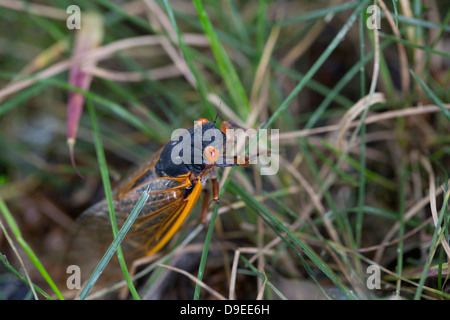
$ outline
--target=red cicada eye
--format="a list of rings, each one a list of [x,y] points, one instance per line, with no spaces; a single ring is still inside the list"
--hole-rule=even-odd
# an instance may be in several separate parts
[[[205,158],[208,162],[213,163],[214,163],[218,160],[219,156],[219,152],[218,151],[215,147],[211,146],[207,146],[204,151]]]

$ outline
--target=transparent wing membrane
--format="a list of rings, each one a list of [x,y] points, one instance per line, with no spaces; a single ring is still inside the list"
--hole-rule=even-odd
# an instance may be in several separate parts
[[[113,203],[117,226],[119,230],[133,209],[143,192],[147,190],[150,193],[145,205],[121,244],[127,263],[132,263],[134,259],[147,254],[155,252],[156,245],[158,250],[169,240],[165,237],[168,231],[172,234],[177,230],[173,229],[174,225],[181,225],[182,221],[177,222],[184,211],[183,222],[187,215],[185,209],[193,188],[187,175],[175,178],[167,177],[157,177],[153,164],[145,172],[125,182],[115,194]],[[77,265],[81,268],[83,280],[88,278],[108,248],[113,240],[107,200],[103,200],[89,208],[77,219],[77,224],[70,237],[64,259],[64,266]],[[117,259],[115,255],[108,266],[109,271],[105,270],[105,273],[120,275]],[[161,239],[165,240],[163,244],[160,243]],[[105,278],[103,274],[101,278]]]

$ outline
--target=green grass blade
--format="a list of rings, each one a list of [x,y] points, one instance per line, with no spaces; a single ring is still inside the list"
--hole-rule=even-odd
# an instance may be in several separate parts
[[[204,270],[206,263],[207,256],[208,254],[209,246],[212,236],[216,219],[218,212],[219,206],[217,203],[214,208],[205,240],[205,244],[203,249],[200,263],[199,267],[198,276],[197,275],[198,280],[202,281],[203,277]],[[200,294],[201,286],[197,283],[196,283],[194,295],[194,300],[198,300],[200,296]]]
[[[450,53],[448,52],[438,50],[434,49],[431,47],[418,44],[408,40],[407,39],[397,38],[396,37],[386,33],[380,32],[380,37],[397,42],[409,47],[414,48],[420,49],[430,54],[434,54],[439,55],[446,58],[450,58]]]
[[[235,109],[242,117],[249,113],[250,107],[248,99],[244,89],[235,69],[219,39],[209,18],[201,0],[193,0],[194,5],[205,33],[210,43],[211,49],[217,62],[221,75],[224,80],[228,90],[229,91],[235,105]]]
[[[329,7],[322,9],[316,10],[303,14],[294,17],[290,17],[277,22],[277,24],[281,26],[285,26],[290,24],[302,22],[319,19],[324,17],[330,14],[336,14],[340,12],[355,8],[358,4],[358,0],[350,2]]]
[[[242,255],[240,255],[240,258],[262,281],[266,280],[266,285],[271,288],[280,299],[284,300],[288,300],[286,296],[281,293],[270,281],[264,278],[264,275],[259,272],[255,266],[253,266],[251,262]]]
[[[103,184],[108,205],[112,230],[114,238],[116,237],[118,232],[117,227],[114,210],[113,199],[109,178],[108,169],[104,153],[99,129],[96,115],[95,110],[90,100],[87,100],[87,106],[90,116],[92,124],[97,155],[98,160]],[[140,300],[140,298],[134,286],[128,271],[126,265],[124,258],[123,253],[120,246],[118,246],[117,251],[118,259],[124,276],[129,288],[132,295],[135,299]]]
[[[201,259],[197,278],[201,281],[203,277],[204,267],[205,269],[207,255],[214,228],[215,221],[218,213],[219,205],[216,205],[214,208],[212,217],[211,218],[210,223],[205,240],[205,245],[203,250]],[[223,187],[219,191],[219,199],[226,190],[230,180],[228,178],[224,183]],[[194,296],[194,300],[198,300],[201,288],[201,287],[197,282],[195,289]]]
[[[43,295],[46,299],[50,300],[54,299],[42,289],[33,283],[29,283],[28,279],[15,269],[0,252],[0,260],[7,269],[18,278],[22,281],[29,286],[32,286],[35,291]]]
[[[333,272],[310,247],[299,239],[277,219],[260,203],[256,200],[234,181],[230,180],[230,184],[235,193],[239,195],[245,203],[249,205],[265,222],[270,227],[278,234],[280,235],[282,240],[297,253],[297,256],[302,260],[304,259],[299,252],[295,248],[295,247],[299,249],[323,272],[335,285],[341,289],[343,294],[344,294],[350,299],[354,298],[352,294],[339,280]],[[304,267],[312,273],[307,263],[304,261]],[[281,233],[285,233],[286,237],[281,235]],[[313,277],[313,280],[317,281]]]
[[[177,34],[179,44],[181,48],[186,61],[196,81],[198,88],[209,114],[209,116],[212,120],[215,114],[207,97],[207,90],[204,79],[200,77],[200,75],[197,71],[192,60],[191,56],[188,51],[186,45],[183,40],[181,32],[178,27],[173,11],[168,0],[164,0],[164,4],[170,20]]]
[[[421,20],[416,18],[406,17],[402,15],[398,15],[397,17],[399,22],[403,22],[404,23],[422,27],[430,29],[441,29],[446,32],[450,32],[450,26],[446,25],[442,25],[431,22],[425,20]],[[386,18],[385,12],[381,11],[381,18]]]
[[[407,173],[408,167],[405,162],[401,167],[402,173],[401,171],[401,176],[399,190],[399,218],[400,226],[398,232],[398,238],[401,239],[403,238],[405,231],[405,218],[404,220],[405,212],[405,205],[406,191],[407,187],[406,185],[407,181],[406,176],[407,178]],[[396,285],[396,293],[400,298],[401,288],[401,277],[403,269],[404,257],[404,241],[402,240],[398,242],[397,251],[398,252],[397,259],[397,263],[396,270],[398,278]]]
[[[307,83],[314,75],[339,44],[355,21],[358,16],[365,6],[368,0],[363,0],[358,6],[338,33],[330,44],[305,75],[291,92],[288,96],[278,108],[272,115],[262,128],[265,129],[272,125],[275,120],[279,117],[281,113],[285,111],[288,107],[290,103],[306,85]]]
[[[437,225],[438,227],[435,228],[432,240],[430,246],[430,251],[428,259],[428,263],[424,267],[419,283],[417,290],[414,297],[415,301],[419,299],[423,290],[423,287],[427,278],[428,271],[431,265],[435,251],[436,245],[439,240],[439,236],[444,232],[444,228],[440,233],[439,230],[439,226],[441,226],[445,215],[445,211],[447,207],[450,195],[450,192],[447,190],[446,194],[445,194],[443,203],[439,217]]]
[[[12,215],[2,198],[0,196],[0,210],[5,220],[19,244],[30,259],[39,272],[43,277],[60,300],[64,300],[64,298],[60,291],[44,267],[34,252],[22,236],[21,232]]]
[[[149,193],[147,191],[142,193],[142,194],[132,211],[128,217],[120,230],[103,257],[88,280],[85,286],[80,294],[80,299],[85,299],[92,288],[107,265],[119,246],[144,206],[149,197]]]
[[[161,140],[162,138],[157,130],[154,129],[139,117],[135,115],[123,107],[116,103],[98,94],[96,94],[91,91],[86,91],[70,85],[63,81],[53,78],[49,78],[45,79],[35,79],[39,82],[46,83],[48,82],[64,89],[68,91],[72,91],[82,93],[85,97],[85,98],[97,103],[104,109],[108,112],[111,112],[124,121],[152,137]]]
[[[12,98],[8,101],[0,105],[0,116],[4,115],[4,114],[25,101],[39,94],[47,87],[48,87],[48,84],[43,83],[38,85],[30,87],[25,90],[24,90]]]
[[[439,107],[446,118],[450,121],[450,110],[449,110],[445,107],[443,103],[436,95],[420,77],[411,69],[410,68],[410,72],[419,83],[424,90],[433,102]]]

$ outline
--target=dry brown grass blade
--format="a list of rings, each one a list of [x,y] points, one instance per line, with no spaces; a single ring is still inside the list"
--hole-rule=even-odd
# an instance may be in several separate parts
[[[337,134],[336,144],[339,150],[344,150],[344,137],[349,128],[352,126],[352,121],[359,115],[364,112],[364,110],[374,104],[378,103],[382,103],[386,102],[385,97],[383,93],[374,93],[372,96],[368,95],[362,98],[353,106],[345,113],[340,122],[339,127]]]
[[[12,239],[9,235],[1,219],[0,220],[0,229],[12,249],[18,260],[21,266],[27,280],[29,284],[29,286],[35,300],[39,300],[35,290],[26,267],[18,251]]]
[[[108,59],[116,53],[120,51],[131,49],[138,47],[160,45],[162,37],[153,35],[148,35],[144,36],[139,36],[118,40],[98,48],[82,55],[56,63],[49,67],[34,74],[33,78],[16,81],[6,86],[0,90],[0,99],[1,99],[26,88],[41,80],[52,77],[65,71],[72,67],[74,65],[85,64],[92,60],[97,62]],[[183,39],[188,44],[204,46],[202,39],[197,34],[186,34]]]
[[[177,43],[177,34],[165,12],[158,6],[155,1],[151,0],[144,0],[146,5],[152,13],[151,17],[149,18],[149,22],[155,30],[159,30],[164,29],[173,43]],[[185,60],[183,55],[178,52],[168,39],[163,37],[161,40],[161,45],[173,62],[180,72],[191,85],[195,88],[197,88],[197,84],[194,76]]]
[[[410,209],[405,212],[404,219],[405,222],[412,218],[417,214],[430,202],[430,197],[425,195],[420,201],[415,203]],[[381,243],[382,244],[389,243],[394,236],[397,232],[400,226],[400,222],[396,222],[386,234]],[[385,246],[381,246],[377,251],[375,255],[373,260],[378,263],[380,262],[384,252]],[[444,182],[435,192],[435,197],[439,196],[443,191],[445,184]],[[450,180],[446,182],[450,184]]]
[[[339,246],[343,246],[342,242],[331,220],[327,217],[325,207],[322,205],[321,200],[323,196],[323,189],[319,187],[320,191],[315,191],[312,187],[310,183],[305,179],[301,173],[297,170],[287,161],[280,157],[280,161],[287,170],[291,173],[294,178],[298,180],[300,184],[308,194],[310,198],[313,205],[323,219],[324,226],[327,232],[330,236],[333,242]],[[348,281],[352,282],[352,277],[338,255],[331,254],[332,256],[344,274]],[[307,210],[305,215],[299,217],[296,223],[292,224],[291,228],[294,230],[297,226],[296,224],[300,224],[300,221],[308,221],[312,212],[311,210]]]
[[[263,269],[263,272],[261,272],[264,276],[264,280],[261,285],[257,295],[256,300],[261,300],[263,299],[264,291],[266,287],[267,280],[267,276]]]
[[[411,7],[411,1],[409,0],[399,0],[400,5],[402,13],[405,17],[412,18],[413,18],[413,13]],[[410,41],[413,41],[414,37],[414,28],[413,26],[409,26],[406,31],[407,36]]]
[[[383,121],[397,118],[402,117],[408,117],[423,114],[441,112],[440,108],[434,105],[426,105],[424,106],[420,105],[418,106],[400,110],[387,111],[382,113],[370,115],[365,120],[365,125],[370,124],[377,123]],[[339,130],[340,126],[338,123],[333,125],[319,127],[311,129],[286,132],[271,136],[272,140],[278,139],[281,141],[295,139],[299,137],[304,137],[319,134],[327,133]],[[353,128],[359,125],[359,121],[352,121],[348,126],[348,128]],[[450,109],[450,104],[443,104],[448,109]]]
[[[259,97],[256,101],[251,103],[252,110],[250,114],[247,118],[245,126],[247,128],[253,127],[253,124],[258,120],[258,116],[262,119],[267,119],[268,115],[267,111],[269,94],[270,77],[269,73],[265,73],[264,77],[260,92]]]
[[[258,248],[248,247],[242,247],[236,249],[234,254],[233,263],[231,271],[230,283],[229,288],[229,300],[235,300],[236,298],[235,291],[237,275],[237,269],[238,265],[239,257],[242,253],[252,253],[257,254],[251,259],[253,260],[265,254],[273,254],[270,250]],[[267,281],[266,277],[260,290],[264,291],[263,290]]]
[[[384,242],[380,244],[368,247],[361,248],[357,250],[357,251],[361,253],[365,252],[369,252],[381,249],[396,244],[401,241],[403,241],[409,238],[414,235],[421,230],[426,226],[432,221],[432,217],[430,217],[422,222],[421,224],[404,234],[402,237],[391,240],[387,242]]]
[[[94,67],[82,68],[83,71],[89,74],[98,78],[108,79],[108,80],[120,82],[139,82],[151,79],[156,81],[180,76],[182,74],[179,68],[172,64],[170,65],[164,66],[148,70],[144,72],[124,72],[114,71],[103,68],[98,67]]]
[[[22,75],[26,75],[41,69],[46,66],[51,62],[55,60],[61,56],[68,47],[68,42],[64,39],[63,39],[56,42],[56,43],[49,47],[40,54],[27,65],[25,66],[19,74]]]
[[[220,107],[220,110],[224,115],[227,120],[233,122],[242,127],[245,127],[245,124],[233,110],[216,94],[214,93],[209,93],[207,96],[208,100],[214,105],[218,108]]]
[[[13,84],[24,75],[28,75],[37,70],[39,70],[47,65],[52,61],[55,60],[67,49],[68,45],[67,41],[65,39],[57,42],[53,45],[46,49],[37,56],[29,63],[19,72],[17,74],[12,81],[10,81],[8,85],[7,83],[6,87]],[[0,103],[3,99],[0,96]]]
[[[290,162],[286,160],[282,157],[280,157],[280,162],[287,170],[300,184],[304,189],[309,196],[315,208],[324,219],[324,223],[327,230],[330,234],[331,238],[337,243],[341,243],[339,237],[334,228],[333,228],[329,219],[325,218],[326,212],[325,207],[322,205],[321,200],[322,196],[318,193],[302,174],[294,167],[292,166]],[[306,212],[309,215],[303,215],[299,217],[302,221],[308,220],[311,211]]]
[[[250,97],[251,105],[256,101],[262,85],[264,78],[264,76],[267,71],[268,64],[279,35],[281,27],[277,26],[273,27],[266,43],[263,49],[263,51],[255,75],[253,85],[251,90]]]
[[[331,18],[327,16],[326,18],[320,21],[316,22],[314,26],[307,33],[294,47],[290,49],[284,57],[280,61],[283,66],[289,67],[304,54],[317,39],[320,34],[323,30],[325,28],[326,24],[330,22]]]
[[[39,4],[35,3],[25,2],[13,0],[0,0],[0,6],[14,10],[27,12],[38,15],[44,17],[61,20],[67,20],[67,15],[66,11],[56,7]]]
[[[410,86],[410,75],[408,65],[408,60],[405,48],[403,44],[397,41],[397,46],[399,55],[400,71],[400,75],[401,85],[403,97],[405,97],[409,94]],[[396,38],[400,40],[401,36],[396,26],[393,18],[390,12],[387,8],[383,0],[378,0],[379,5],[385,14],[388,22]]]
[[[215,290],[210,287],[203,282],[198,279],[194,276],[187,272],[181,269],[171,266],[163,264],[159,264],[160,267],[168,269],[179,273],[184,275],[207,291],[216,298],[220,300],[227,300],[226,298]]]
[[[429,189],[430,207],[432,214],[433,222],[439,233],[441,232],[441,228],[438,224],[439,216],[436,203],[436,195],[435,180],[435,176],[431,165],[427,158],[426,159],[423,155],[420,160],[428,174],[429,182]],[[441,243],[447,255],[447,260],[450,261],[450,247],[446,239],[442,238]]]

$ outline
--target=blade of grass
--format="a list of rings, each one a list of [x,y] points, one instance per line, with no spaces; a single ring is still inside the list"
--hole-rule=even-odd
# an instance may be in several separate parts
[[[389,190],[395,191],[397,187],[395,183],[381,175],[372,170],[365,168],[364,172],[369,182],[375,182],[380,185]],[[346,162],[356,170],[361,171],[361,164],[351,157],[346,155],[344,159]],[[323,140],[323,146],[334,153],[338,156],[343,155],[334,146],[330,145],[327,141]],[[318,150],[314,146],[310,145],[310,147],[316,154],[320,155]],[[320,157],[325,157],[322,153]],[[336,173],[340,174],[339,171],[336,170]],[[353,180],[348,180],[351,181]]]
[[[365,167],[366,147],[365,142],[365,138],[366,128],[364,123],[361,128],[361,148],[360,161],[361,167],[359,177],[358,202],[358,211],[355,223],[355,245],[358,249],[360,246],[362,233],[363,219],[364,212],[362,208],[364,207],[365,191],[366,180],[365,179],[366,172]],[[360,74],[360,98],[362,98],[366,95],[365,80],[366,80],[365,75],[365,64],[363,63],[365,55],[365,30],[366,12],[362,11],[360,15],[359,24],[360,57],[359,62],[361,63]]]
[[[398,29],[398,14],[397,1],[392,0],[392,5],[394,9],[395,24],[397,29]]]
[[[237,8],[236,9],[236,4],[234,0],[226,0],[227,3],[231,17],[231,24],[235,29],[239,38],[242,42],[245,42],[250,43],[250,38],[248,33],[248,29],[239,12]]]
[[[450,121],[450,110],[449,110],[445,107],[443,103],[436,95],[420,77],[411,69],[410,68],[410,72],[413,76],[419,83],[424,90],[433,102],[439,107],[446,118]]]
[[[91,275],[81,293],[80,294],[80,299],[83,300],[85,299],[92,288],[116,251],[122,241],[131,227],[137,217],[143,208],[150,194],[146,191],[141,194],[141,196],[120,230],[103,257]]]
[[[173,11],[170,5],[168,0],[164,0],[164,4],[170,20],[178,38],[178,43],[181,48],[186,61],[196,81],[197,86],[200,93],[203,101],[208,111],[210,119],[214,118],[215,113],[207,97],[207,89],[205,83],[205,79],[201,78],[195,67],[192,59],[183,40],[181,32],[179,29],[175,19]]]
[[[342,95],[338,93],[334,94],[333,95],[334,88],[330,89],[326,86],[318,82],[311,78],[306,87],[313,90],[317,93],[327,98],[331,93],[333,96],[331,100],[345,108],[350,108],[355,102]],[[284,66],[272,59],[270,63],[272,67],[286,76],[293,80],[300,81],[305,75],[293,69],[284,67]],[[305,118],[309,119],[311,115],[309,114],[305,114]],[[363,61],[367,62],[368,60],[367,58]],[[358,64],[358,69],[360,69],[359,66],[361,64]],[[351,72],[349,70],[346,75]],[[340,81],[342,81],[342,77]]]
[[[36,82],[48,85],[48,84],[52,84],[69,91],[71,91],[83,94],[86,99],[90,99],[94,102],[98,103],[103,107],[136,128],[149,135],[150,137],[155,138],[161,141],[160,133],[148,124],[141,118],[133,114],[122,106],[98,94],[96,94],[91,91],[86,91],[74,86],[72,86],[65,81],[61,81],[54,77],[42,79],[35,78],[32,76],[27,77],[36,80]],[[14,98],[4,104],[0,110],[0,115],[15,106],[26,98],[19,95],[17,100]],[[38,93],[39,89],[34,89],[30,88],[28,92],[31,96]],[[44,86],[39,88],[43,89]],[[9,105],[10,102],[13,105]]]
[[[12,232],[16,240],[25,252],[39,272],[43,277],[60,300],[64,300],[64,298],[60,291],[44,267],[34,252],[22,236],[21,232],[12,215],[8,208],[0,196],[0,210],[5,220]]]
[[[8,101],[3,103],[0,107],[0,116],[1,116],[12,109],[29,99],[41,93],[44,89],[48,87],[49,84],[43,83],[41,83],[41,84],[33,86],[22,91]]]
[[[360,168],[359,172],[358,191],[358,206],[360,210],[357,215],[355,226],[355,234],[356,247],[359,247],[361,242],[363,222],[364,215],[363,208],[365,200],[366,194],[366,178],[367,174],[366,161],[366,143],[365,141],[366,127],[365,123],[362,123],[360,133],[360,158],[359,164]]]
[[[117,13],[120,16],[128,20],[133,24],[149,32],[150,33],[154,33],[154,31],[148,21],[142,18],[138,15],[131,14],[129,13],[125,10],[123,10],[122,6],[118,4],[116,4],[112,1],[106,0],[95,0],[99,3],[111,10],[111,12]]]
[[[213,213],[211,219],[209,223],[209,226],[205,240],[205,244],[203,249],[197,278],[200,281],[196,283],[194,295],[194,300],[199,300],[201,286],[200,284],[202,281],[208,253],[209,247],[211,240],[217,215],[218,214],[219,204],[216,204],[214,208]]]
[[[365,58],[365,32],[366,32],[365,28],[366,26],[364,22],[366,21],[365,16],[366,18],[366,13],[365,11],[361,11],[359,21],[359,34],[360,54],[359,63],[361,64],[360,71],[360,98],[364,97],[366,95],[365,80],[365,74],[366,70],[365,69],[365,65],[363,62]]]
[[[240,255],[240,259],[253,271],[255,275],[257,275],[260,279],[265,280],[264,275],[259,272],[255,266],[246,258],[242,255]],[[280,299],[285,300],[287,300],[286,296],[283,295],[270,281],[266,281],[266,285],[270,287]]]
[[[257,32],[256,33],[256,48],[257,52],[262,52],[265,40],[265,35],[266,27],[267,19],[266,21],[267,11],[268,7],[267,0],[261,0],[258,4],[258,9],[256,25]]]
[[[25,277],[13,267],[1,253],[0,254],[0,260],[7,269],[18,278],[28,285],[33,287],[34,290],[39,293],[42,294],[45,298],[49,300],[53,300],[54,299],[43,290],[39,287],[33,283],[30,283],[26,277]]]
[[[123,101],[132,106],[132,108],[137,109],[147,116],[150,121],[151,125],[155,130],[153,131],[159,135],[153,138],[160,142],[164,142],[167,138],[172,132],[165,122],[156,114],[149,108],[147,108],[141,103],[137,97],[115,82],[111,81],[104,81],[105,85],[113,91],[115,95],[118,95],[121,99]],[[114,96],[110,98],[114,100]]]
[[[295,247],[299,249],[331,280],[336,286],[340,288],[347,298],[354,299],[353,295],[339,280],[334,273],[306,243],[304,243],[298,238],[265,208],[262,204],[257,201],[244,189],[232,180],[228,180],[230,185],[236,194],[239,194],[243,201],[257,213],[274,232],[276,232],[287,245],[294,250],[297,255],[302,261],[305,268],[312,277],[315,282],[318,283],[314,276],[312,271],[300,253]],[[283,232],[287,236],[282,236]]]
[[[108,111],[113,113],[117,116],[136,128],[149,135],[150,137],[158,139],[160,134],[139,117],[135,115],[123,107],[116,103],[98,94],[96,94],[91,91],[86,91],[76,87],[70,85],[63,81],[53,78],[47,78],[45,79],[35,79],[39,82],[52,84],[69,91],[79,92],[83,94],[85,98],[97,103]]]
[[[304,22],[310,20],[314,20],[325,17],[330,14],[334,14],[354,8],[358,5],[358,0],[350,2],[329,7],[322,9],[316,10],[300,15],[294,17],[290,17],[277,22],[277,25],[284,26],[295,23]]]
[[[29,286],[31,290],[31,292],[35,300],[38,300],[38,298],[35,290],[26,268],[21,257],[17,250],[15,245],[5,227],[2,220],[0,218],[0,230],[2,230],[4,236],[7,240],[9,244],[17,258],[25,274],[25,277],[22,277]],[[4,258],[2,254],[0,252],[0,257]]]
[[[248,99],[244,89],[235,69],[219,39],[209,18],[201,0],[193,0],[194,5],[205,33],[210,43],[212,51],[217,62],[222,78],[225,82],[227,88],[238,112],[244,118],[250,111],[250,107]]]
[[[313,145],[310,145],[310,148],[315,155],[325,164],[331,168],[336,174],[351,185],[355,187],[359,186],[358,185],[358,181],[356,180],[349,174],[340,169],[334,162],[329,159],[329,156],[326,155]],[[339,154],[337,150],[333,148],[325,141],[323,141],[323,143],[325,147],[330,149],[337,154]],[[358,164],[355,160],[355,164],[358,165],[359,163]]]
[[[114,238],[116,237],[118,232],[114,209],[113,200],[107,165],[103,149],[96,113],[91,101],[87,99],[87,105],[92,124],[94,137],[97,156],[100,170],[105,193],[108,205],[112,231]],[[128,271],[126,265],[121,247],[118,245],[117,252],[118,260],[128,286],[132,295],[136,300],[141,300],[134,286]]]
[[[362,10],[365,6],[369,0],[362,0],[344,25],[322,54],[320,56],[314,64],[291,92],[288,96],[277,109],[268,120],[262,128],[265,129],[272,125],[275,120],[280,116],[280,114],[286,110],[291,102],[305,86],[308,82],[328,58],[344,37],[351,27]]]
[[[419,299],[424,288],[425,281],[427,277],[428,271],[431,265],[435,251],[437,242],[438,243],[440,236],[444,233],[444,229],[439,233],[439,226],[441,225],[444,218],[450,195],[449,189],[446,193],[444,199],[439,218],[437,225],[433,234],[433,237],[430,246],[430,251],[428,259],[428,263],[425,264],[421,277],[419,281],[418,287],[414,297],[415,301]]]
[[[445,31],[446,32],[450,32],[450,26],[437,24],[429,21],[423,20],[421,20],[417,18],[412,18],[401,15],[397,15],[398,19],[399,22],[403,22],[404,23],[422,27],[430,29],[441,29]],[[382,18],[386,18],[386,15],[382,10],[381,15]]]
[[[404,220],[405,212],[406,186],[406,182],[408,181],[407,176],[408,165],[405,162],[401,167],[401,171],[399,185],[400,183],[399,192],[399,218],[400,226],[398,232],[398,238],[401,239],[403,238],[405,231],[405,218]],[[404,254],[403,256],[404,248],[404,241],[400,240],[397,247],[397,264],[396,271],[398,278],[396,284],[396,295],[400,298],[401,288],[401,277],[403,268],[403,264]]]

